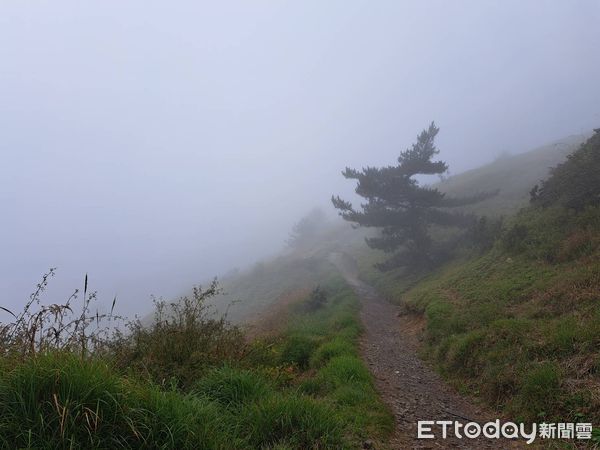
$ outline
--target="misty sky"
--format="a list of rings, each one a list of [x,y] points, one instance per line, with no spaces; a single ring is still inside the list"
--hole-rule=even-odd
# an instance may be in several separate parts
[[[344,166],[391,164],[432,119],[442,128],[437,143],[453,174],[481,164],[506,151],[514,153],[600,126],[600,1],[586,1],[274,1],[29,1],[5,0],[0,3],[0,201],[3,209],[0,242],[0,305],[14,308],[25,300],[46,268],[59,267],[49,298],[59,302],[89,274],[91,287],[109,302],[117,293],[121,312],[129,314],[147,309],[149,293],[171,296],[232,267],[241,267],[279,249],[293,223],[314,205],[328,205],[332,193],[348,195],[354,186],[339,175]]]

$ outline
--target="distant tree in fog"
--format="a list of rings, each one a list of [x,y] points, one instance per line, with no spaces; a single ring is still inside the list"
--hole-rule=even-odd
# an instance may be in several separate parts
[[[313,242],[323,228],[327,219],[325,213],[319,208],[314,208],[294,225],[287,241],[288,246],[292,248],[297,248],[310,243]]]
[[[420,175],[441,175],[447,172],[448,166],[445,162],[431,160],[439,152],[434,143],[439,128],[432,122],[429,128],[420,133],[411,148],[400,153],[397,165],[378,168],[368,167],[358,170],[347,168],[342,173],[345,178],[358,180],[355,192],[367,200],[359,209],[355,209],[350,202],[343,200],[337,196],[332,197],[333,204],[340,212],[342,218],[359,226],[379,228],[381,232],[377,237],[367,238],[367,243],[371,248],[379,249],[393,255],[384,262],[377,265],[380,270],[388,270],[398,267],[409,267],[415,270],[421,270],[435,265],[447,256],[450,247],[447,240],[443,246],[436,244],[431,237],[431,230],[433,226],[458,229],[471,229],[476,222],[476,216],[452,209],[480,201],[495,193],[486,193],[464,198],[450,198],[436,188],[421,185],[414,177]]]

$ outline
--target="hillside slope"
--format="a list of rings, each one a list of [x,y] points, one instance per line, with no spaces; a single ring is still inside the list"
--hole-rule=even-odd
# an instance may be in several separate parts
[[[254,323],[266,314],[274,306],[295,301],[299,297],[305,296],[305,291],[323,283],[336,270],[329,260],[330,254],[349,242],[357,244],[362,242],[362,233],[358,233],[345,223],[336,221],[330,223],[310,241],[297,248],[287,248],[280,254],[270,259],[257,263],[251,268],[226,276],[219,280],[223,290],[223,294],[215,298],[212,304],[220,314],[227,311],[228,319],[237,323]]]
[[[492,249],[482,254],[463,255],[424,277],[408,280],[396,272],[383,274],[372,269],[371,264],[379,256],[368,250],[357,251],[363,278],[373,284],[391,301],[402,306],[405,314],[423,319],[424,325],[420,332],[422,355],[456,386],[483,399],[492,406],[518,420],[544,421],[600,422],[600,210],[597,193],[589,196],[589,186],[597,190],[598,173],[589,165],[600,166],[600,134],[595,134],[542,185],[564,190],[565,196],[553,195],[555,202],[529,206],[507,220]],[[488,186],[492,187],[517,163],[534,165],[538,151],[491,165],[456,178],[452,186],[457,194],[466,194],[458,189]],[[499,209],[505,200],[507,210],[519,207],[518,198],[526,194],[538,180],[531,180],[532,171],[524,167],[520,175],[526,174],[530,181],[508,179],[511,194],[487,204],[483,211],[495,205]],[[576,195],[585,191],[587,204],[582,205],[580,196],[577,210],[570,207],[568,195]],[[578,170],[584,160],[586,171]]]
[[[452,176],[435,186],[449,195],[459,196],[479,192],[485,192],[499,190],[499,195],[468,207],[479,214],[492,215],[510,215],[528,203],[530,189],[541,180],[547,177],[550,168],[555,166],[561,162],[590,136],[588,134],[570,136],[529,151],[513,155],[501,156],[490,164]]]
[[[292,301],[300,290],[319,285],[333,268],[327,261],[328,254],[341,249],[351,253],[360,252],[362,261],[366,261],[365,266],[378,259],[381,254],[364,250],[364,237],[372,230],[354,230],[346,223],[336,221],[328,224],[314,240],[300,248],[288,249],[271,259],[256,264],[251,268],[231,274],[220,279],[224,294],[216,299],[213,303],[219,313],[228,312],[228,318],[234,322],[254,322],[276,304]],[[461,195],[475,192],[500,190],[499,194],[471,207],[476,213],[492,215],[510,215],[527,203],[532,186],[548,175],[549,168],[559,163],[585,140],[586,135],[574,135],[527,152],[500,158],[485,166],[452,176],[437,186],[450,195]]]

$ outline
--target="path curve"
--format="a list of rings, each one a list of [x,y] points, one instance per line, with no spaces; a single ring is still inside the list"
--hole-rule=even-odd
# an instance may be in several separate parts
[[[417,356],[415,336],[400,326],[409,323],[407,319],[403,320],[399,318],[399,308],[380,297],[375,289],[358,279],[356,264],[352,258],[342,253],[335,253],[331,259],[360,298],[362,306],[360,315],[365,330],[361,340],[361,352],[375,378],[376,387],[385,403],[390,407],[395,417],[396,429],[390,443],[392,449],[442,449],[449,448],[472,449],[491,449],[524,448],[516,441],[481,439],[458,439],[451,430],[447,439],[417,439],[417,420],[445,420],[460,421],[464,424],[470,421],[481,423],[497,419],[488,412],[472,404],[448,385],[429,367]]]

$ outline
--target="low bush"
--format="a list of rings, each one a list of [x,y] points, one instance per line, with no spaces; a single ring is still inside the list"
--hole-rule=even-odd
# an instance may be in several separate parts
[[[281,352],[281,362],[287,364],[292,364],[297,365],[300,369],[304,369],[308,368],[311,357],[318,345],[318,339],[312,336],[291,334],[286,340]]]
[[[600,178],[598,174],[600,170],[600,133],[597,132],[577,150],[566,158],[568,159],[552,169],[549,177],[541,183],[540,187],[536,186],[531,192],[532,204],[546,207],[559,204],[575,210],[582,211],[587,206],[600,206]]]
[[[317,286],[311,293],[308,299],[304,303],[306,310],[310,312],[315,311],[323,307],[327,301],[328,295],[326,291],[319,286]]]
[[[169,385],[173,383],[184,389],[189,389],[208,369],[238,360],[244,353],[246,345],[241,329],[228,323],[224,317],[215,317],[205,302],[219,291],[215,280],[205,291],[198,287],[193,288],[193,297],[182,297],[178,301],[170,303],[160,300],[155,300],[155,312],[153,320],[148,326],[138,321],[130,323],[130,333],[113,342],[112,349],[117,365],[123,370],[142,375],[155,383]]]

